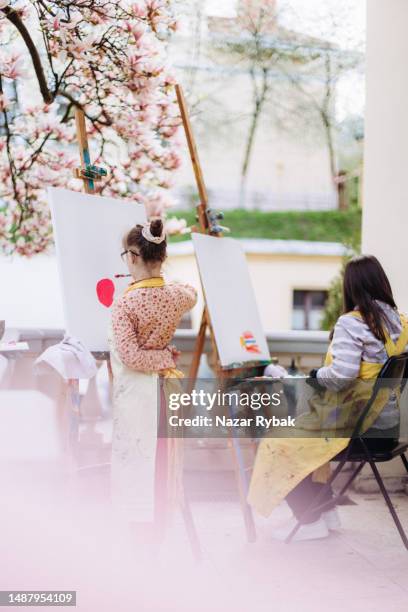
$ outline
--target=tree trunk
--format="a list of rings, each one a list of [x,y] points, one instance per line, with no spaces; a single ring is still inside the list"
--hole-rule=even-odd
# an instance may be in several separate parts
[[[258,103],[254,110],[251,121],[245,152],[244,160],[242,165],[241,174],[240,197],[240,207],[245,207],[246,201],[246,185],[249,167],[253,149],[255,140],[255,136],[258,124],[260,113],[260,107]]]
[[[332,128],[331,116],[333,100],[332,79],[332,66],[330,53],[327,53],[325,60],[326,76],[326,91],[322,107],[320,111],[325,132],[327,147],[328,147],[330,171],[332,182],[336,192],[337,198],[337,208],[340,209],[342,204],[342,194],[336,179],[338,178],[338,173],[336,159],[335,147]],[[341,186],[343,189],[344,185]]]
[[[254,94],[254,107],[247,139],[244,158],[242,165],[241,172],[240,197],[240,207],[245,207],[246,203],[246,187],[249,169],[254,147],[256,134],[263,107],[269,87],[267,70],[263,69],[263,78],[261,92],[258,92],[255,73],[251,72],[253,82]]]
[[[327,116],[325,114],[323,117],[323,121],[326,134],[326,139],[328,150],[329,155],[329,159],[330,171],[333,182],[334,182],[336,178],[338,173],[337,171],[336,156],[331,126]]]

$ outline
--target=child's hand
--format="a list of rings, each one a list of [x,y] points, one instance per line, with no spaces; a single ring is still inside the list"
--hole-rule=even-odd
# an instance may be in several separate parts
[[[172,345],[168,348],[170,348],[174,361],[177,363],[178,360],[181,354],[181,353],[177,348],[176,346]]]

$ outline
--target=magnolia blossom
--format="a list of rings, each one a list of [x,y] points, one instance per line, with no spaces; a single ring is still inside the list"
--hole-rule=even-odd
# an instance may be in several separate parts
[[[7,253],[15,252],[30,256],[48,249],[52,243],[52,231],[47,201],[47,186],[54,186],[82,190],[84,185],[72,175],[79,162],[74,116],[75,106],[80,105],[85,113],[93,163],[108,169],[109,175],[97,187],[101,195],[124,198],[146,205],[148,214],[164,216],[173,203],[169,193],[173,175],[180,163],[177,133],[180,122],[174,91],[174,76],[166,63],[164,42],[177,27],[172,10],[173,0],[122,0],[115,2],[107,0],[73,0],[69,3],[45,0],[0,1],[0,26],[2,41],[0,48],[0,194],[0,248]],[[12,9],[32,36],[38,55],[33,58],[9,16]]]
[[[187,224],[185,219],[180,219],[175,217],[167,218],[165,225],[165,230],[168,235],[175,234],[185,233],[187,229]]]
[[[17,53],[12,53],[8,54],[4,51],[0,56],[0,74],[5,78],[12,79],[23,78],[28,75],[25,67],[25,63],[24,59],[21,54]]]

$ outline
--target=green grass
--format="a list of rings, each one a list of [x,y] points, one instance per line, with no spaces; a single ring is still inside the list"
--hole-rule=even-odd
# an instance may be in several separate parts
[[[360,244],[361,236],[361,210],[353,208],[347,211],[298,211],[276,212],[244,211],[240,209],[230,210],[225,213],[225,220],[220,222],[231,229],[230,236],[238,238],[252,238],[337,242],[355,247]],[[188,226],[195,224],[195,211],[176,211],[171,211],[170,216],[175,216],[186,219]],[[171,242],[188,240],[190,235],[172,237]]]

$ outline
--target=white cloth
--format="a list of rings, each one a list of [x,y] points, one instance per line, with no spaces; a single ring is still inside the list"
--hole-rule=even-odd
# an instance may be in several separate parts
[[[287,370],[283,367],[279,365],[274,364],[270,364],[265,368],[264,372],[264,376],[275,378],[285,378],[289,375],[288,374]]]
[[[3,378],[4,378],[9,365],[9,362],[7,358],[2,355],[0,355],[0,383],[2,382]]]
[[[157,373],[145,373],[129,369],[120,360],[115,349],[111,333],[109,339],[113,380],[113,420],[111,478],[111,495],[113,507],[124,520],[142,522],[152,522],[154,518],[156,450],[157,444],[159,378]]]
[[[77,339],[66,335],[63,341],[46,349],[37,359],[34,364],[36,368],[37,373],[48,373],[50,367],[56,370],[65,380],[72,379],[88,379],[92,378],[96,375],[97,371],[96,361],[87,348]]]

